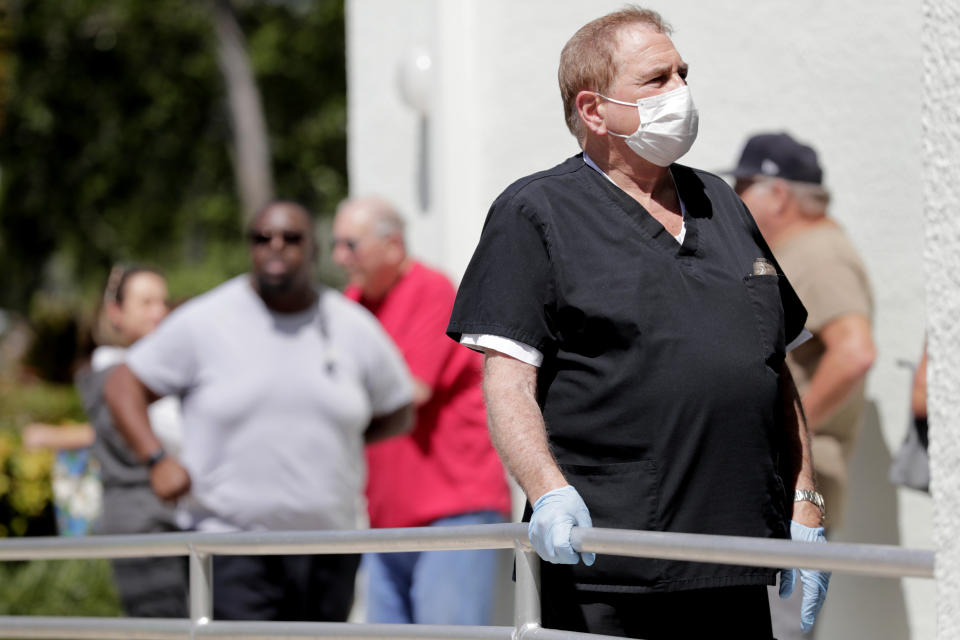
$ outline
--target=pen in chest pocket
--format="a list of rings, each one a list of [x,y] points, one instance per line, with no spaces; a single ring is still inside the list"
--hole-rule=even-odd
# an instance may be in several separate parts
[[[777,271],[773,264],[768,260],[764,258],[756,258],[753,263],[753,275],[777,275]]]

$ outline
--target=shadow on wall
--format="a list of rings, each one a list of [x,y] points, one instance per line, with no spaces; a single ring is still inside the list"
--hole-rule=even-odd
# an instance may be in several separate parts
[[[870,400],[865,411],[865,421],[849,468],[849,495],[844,526],[830,535],[831,541],[840,542],[900,545],[897,488],[889,482],[887,476],[892,457],[882,434],[880,417],[876,404]],[[832,578],[827,599],[817,626],[818,638],[869,638],[873,640],[902,640],[910,637],[905,599],[901,580],[860,576],[836,572]]]

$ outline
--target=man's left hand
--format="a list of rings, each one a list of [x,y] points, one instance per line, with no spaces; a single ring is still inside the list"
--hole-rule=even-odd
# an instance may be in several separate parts
[[[812,628],[825,599],[832,572],[806,569],[783,569],[780,574],[780,585],[779,594],[782,599],[788,598],[792,594],[798,574],[802,584],[802,598],[801,627],[803,632],[809,632]],[[826,542],[823,527],[811,528],[791,520],[791,539],[795,541],[816,542]]]

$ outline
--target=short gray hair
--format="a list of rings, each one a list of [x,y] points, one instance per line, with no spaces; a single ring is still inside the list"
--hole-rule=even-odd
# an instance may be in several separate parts
[[[369,217],[371,230],[374,235],[380,238],[385,238],[397,235],[403,241],[406,225],[403,216],[394,205],[385,199],[374,196],[365,196],[345,200],[338,205],[336,212],[339,216],[341,211],[350,208],[357,208]]]
[[[831,198],[829,191],[820,184],[805,182],[786,181],[788,184],[794,196],[797,200],[802,214],[806,217],[817,217],[825,215]]]
[[[752,178],[756,184],[769,188],[776,181],[782,181],[787,185],[792,195],[797,201],[801,214],[807,217],[819,217],[825,215],[831,198],[830,192],[820,184],[805,182],[793,181],[773,176],[757,175]]]

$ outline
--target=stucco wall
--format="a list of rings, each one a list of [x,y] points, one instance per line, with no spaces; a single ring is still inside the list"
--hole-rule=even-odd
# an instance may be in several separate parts
[[[960,406],[957,401],[960,396],[960,325],[956,322],[960,309],[960,224],[957,213],[960,208],[960,113],[956,107],[960,102],[960,11],[955,2],[929,0],[924,3],[923,58],[925,90],[923,116],[924,166],[924,206],[927,224],[926,275],[930,322],[928,400],[932,462],[932,485],[936,501],[934,516],[936,526],[938,602],[938,639],[945,640],[960,637],[960,544],[955,533],[960,529],[960,460]]]
[[[818,148],[834,198],[832,213],[848,230],[870,269],[875,292],[878,359],[867,386],[873,406],[851,469],[851,505],[846,524],[832,539],[932,548],[932,506],[929,497],[891,487],[885,478],[890,456],[902,438],[908,413],[909,371],[897,362],[918,360],[924,336],[924,304],[921,112],[923,88],[920,2],[885,3],[772,0],[765,2],[675,0],[651,2],[675,27],[674,42],[691,67],[689,81],[701,114],[700,137],[683,162],[709,170],[731,166],[744,139],[754,131],[784,129]],[[459,278],[469,259],[491,200],[514,179],[557,163],[578,150],[565,128],[556,83],[556,65],[562,45],[582,23],[623,5],[619,1],[529,0],[348,0],[350,187],[355,194],[376,192],[396,200],[409,214],[412,250]],[[824,637],[933,639],[936,592],[931,581],[858,578],[837,574],[819,626]],[[412,45],[425,44],[433,53],[433,88],[429,114],[423,119],[401,101],[396,88],[396,69]],[[429,206],[421,210],[421,180],[424,176]]]

